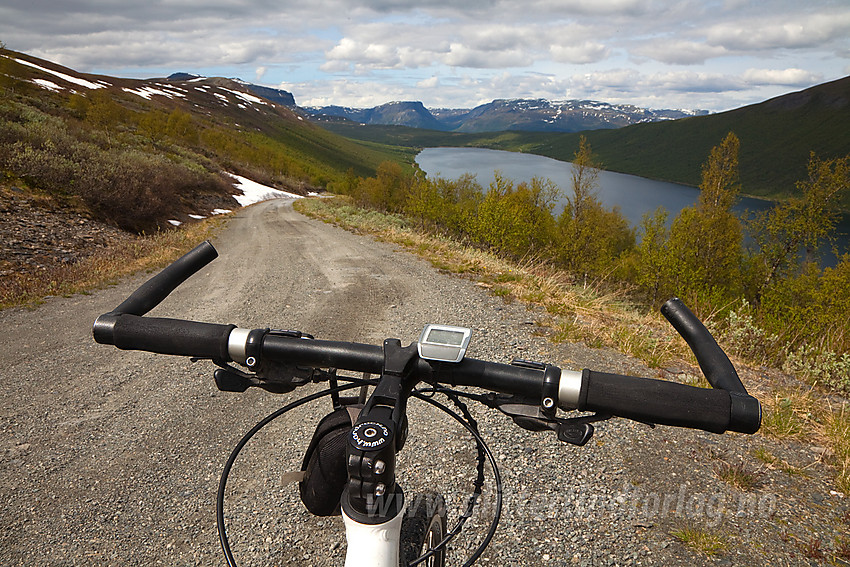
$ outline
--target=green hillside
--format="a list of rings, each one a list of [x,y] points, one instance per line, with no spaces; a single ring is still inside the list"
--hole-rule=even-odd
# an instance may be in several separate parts
[[[163,227],[168,219],[185,218],[199,201],[207,203],[207,211],[217,206],[234,207],[232,182],[223,172],[244,175],[250,179],[296,193],[325,188],[345,179],[349,172],[362,176],[374,175],[380,163],[388,160],[410,164],[413,150],[351,140],[322,129],[289,109],[252,95],[240,82],[221,78],[182,81],[161,79],[137,80],[84,74],[20,53],[0,48],[0,184],[22,188],[134,233]]]
[[[779,198],[794,193],[796,181],[805,178],[810,151],[825,159],[850,155],[850,76],[843,79],[724,113],[660,123],[637,125],[613,131],[590,131],[585,134],[607,169],[697,186],[700,179],[700,166],[712,148],[731,130],[741,139],[740,170],[744,191],[752,195]],[[578,144],[578,136],[572,136],[543,141],[534,151],[558,159],[568,159]]]
[[[728,112],[671,121],[636,125],[614,130],[596,130],[579,133],[552,133],[508,132],[484,134],[451,134],[397,127],[370,127],[336,124],[328,127],[342,135],[379,142],[422,147],[447,146],[474,146],[534,153],[566,161],[570,160],[577,148],[580,135],[587,136],[594,151],[606,169],[645,177],[698,186],[702,167],[711,149],[731,131],[741,139],[740,170],[744,193],[778,200],[795,192],[795,182],[805,177],[807,161],[812,150],[823,159],[850,155],[850,77],[839,80]],[[850,201],[845,199],[844,205],[850,209]]]

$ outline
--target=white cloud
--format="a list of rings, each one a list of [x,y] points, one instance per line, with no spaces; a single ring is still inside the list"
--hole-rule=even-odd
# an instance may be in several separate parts
[[[550,52],[554,61],[567,63],[584,64],[595,63],[607,59],[612,51],[601,43],[588,41],[578,45],[554,45],[550,48]]]
[[[844,9],[838,11],[830,10],[823,13],[797,14],[789,18],[787,14],[775,15],[767,14],[760,17],[738,21],[721,22],[710,27],[707,32],[706,39],[709,44],[733,50],[752,50],[814,48],[836,40],[845,40],[850,34],[850,10],[846,4]]]
[[[372,69],[394,69],[406,66],[402,56],[402,51],[399,47],[388,44],[369,41],[362,41],[344,36],[335,46],[326,53],[326,63],[322,65],[322,70],[330,72],[336,72],[349,69],[353,67],[362,71]],[[406,58],[407,64],[416,67],[415,58]],[[404,50],[404,54],[409,54],[410,50]]]
[[[452,43],[448,53],[442,58],[442,62],[451,67],[459,67],[485,69],[496,69],[508,67],[517,67],[530,65],[533,61],[527,52],[517,49],[490,51],[474,48],[461,43]]]
[[[341,73],[349,70],[351,67],[350,63],[344,60],[330,60],[320,65],[319,69],[327,73]]]
[[[742,76],[743,80],[750,84],[761,85],[804,86],[808,86],[823,80],[821,75],[797,68],[790,68],[781,70],[767,69],[749,69],[744,72]]]
[[[709,59],[720,57],[730,54],[725,47],[715,46],[698,41],[678,39],[664,39],[648,41],[639,45],[631,51],[634,55],[643,56],[665,63],[681,65],[692,65],[703,64]]]
[[[299,3],[268,0],[182,0],[178,2],[134,3],[99,0],[57,2],[51,0],[5,0],[0,7],[0,36],[9,47],[63,64],[80,71],[143,77],[162,76],[177,71],[224,75],[291,85],[297,100],[364,104],[432,96],[427,103],[458,107],[498,98],[545,96],[551,98],[617,98],[612,102],[648,101],[716,108],[777,94],[780,88],[833,79],[850,73],[850,4],[845,0],[712,0],[682,0],[675,2],[656,0],[422,0],[414,4],[404,0],[315,0]]]
[[[431,89],[436,88],[440,86],[440,82],[438,76],[433,76],[417,82],[416,85],[417,88],[426,89]]]

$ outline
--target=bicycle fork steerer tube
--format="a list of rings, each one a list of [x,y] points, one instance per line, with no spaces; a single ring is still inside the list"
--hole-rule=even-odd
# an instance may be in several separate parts
[[[347,466],[349,481],[342,495],[341,506],[346,527],[348,545],[346,567],[368,564],[378,567],[397,567],[399,559],[399,536],[405,504],[403,491],[395,479],[396,454],[403,446],[407,436],[406,403],[413,385],[412,374],[419,355],[415,343],[404,348],[398,339],[387,339],[383,345],[384,361],[381,379],[364,407],[351,431],[347,446]]]

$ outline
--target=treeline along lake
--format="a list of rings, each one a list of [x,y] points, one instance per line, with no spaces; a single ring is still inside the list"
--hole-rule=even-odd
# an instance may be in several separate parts
[[[531,181],[534,177],[549,179],[561,188],[563,194],[556,206],[555,215],[559,214],[565,204],[567,192],[571,190],[571,164],[538,155],[486,149],[444,147],[423,149],[416,158],[417,165],[431,178],[441,177],[452,181],[467,173],[475,175],[478,182],[486,189],[493,180],[497,171],[504,177],[518,183]],[[633,226],[639,226],[644,214],[653,212],[662,205],[669,213],[669,219],[674,218],[683,208],[696,203],[699,193],[697,188],[674,183],[653,180],[636,176],[601,170],[598,179],[599,186],[598,197],[607,208],[618,207]],[[733,208],[741,215],[768,209],[774,204],[770,201],[741,196]],[[837,247],[840,254],[847,253],[850,240],[850,215],[844,214],[837,227]],[[836,259],[832,251],[824,251],[824,264],[834,266]]]

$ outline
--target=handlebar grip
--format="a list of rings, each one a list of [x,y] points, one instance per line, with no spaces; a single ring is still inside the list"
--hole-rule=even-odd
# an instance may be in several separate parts
[[[147,313],[159,304],[175,289],[187,279],[217,257],[218,253],[209,241],[205,241],[165,268],[161,272],[144,283],[112,312],[119,315],[123,313],[142,316]]]
[[[582,379],[582,393],[577,409],[605,413],[642,422],[692,428],[718,433],[729,431],[753,433],[759,429],[761,418],[760,402],[750,396],[718,389],[700,388],[667,381],[618,375],[585,370]]]
[[[679,298],[671,298],[661,308],[661,312],[676,330],[685,340],[693,352],[702,371],[708,381],[713,387],[743,394],[747,393],[732,363],[703,324]]]
[[[122,350],[140,350],[162,354],[178,355],[226,361],[231,361],[228,351],[228,339],[235,326],[164,318],[144,317],[128,314],[106,314],[99,317],[94,324],[93,333],[96,342],[103,344],[111,344]]]

